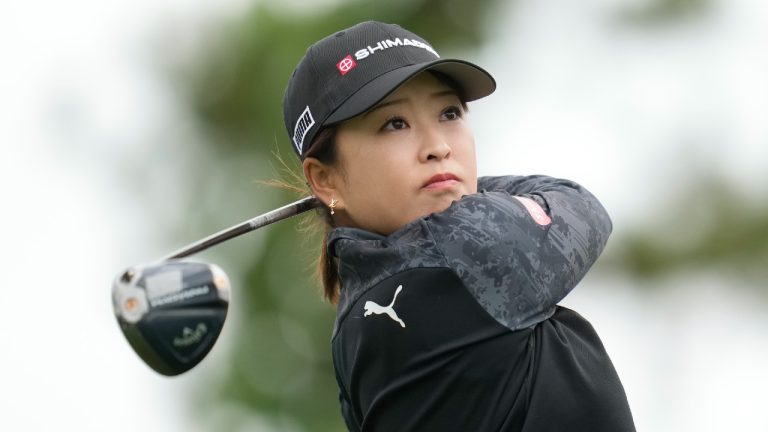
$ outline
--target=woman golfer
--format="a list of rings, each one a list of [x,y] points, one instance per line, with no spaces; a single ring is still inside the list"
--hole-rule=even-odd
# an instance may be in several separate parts
[[[634,425],[623,387],[596,332],[580,314],[557,305],[578,283],[601,254],[611,230],[610,218],[594,196],[574,182],[542,176],[477,177],[474,137],[466,116],[466,102],[487,96],[495,90],[494,79],[482,68],[461,60],[443,59],[424,39],[396,25],[366,21],[322,39],[309,48],[292,75],[284,97],[284,121],[312,193],[326,205],[321,211],[328,228],[322,245],[321,270],[325,296],[338,306],[332,341],[333,360],[339,388],[342,414],[350,431],[402,432],[407,431],[633,431]]]

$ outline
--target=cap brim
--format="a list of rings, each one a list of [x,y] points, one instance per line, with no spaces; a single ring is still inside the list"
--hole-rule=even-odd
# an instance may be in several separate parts
[[[426,70],[433,70],[448,76],[460,86],[464,97],[467,102],[482,98],[492,93],[496,87],[495,81],[489,73],[480,67],[466,61],[451,59],[439,59],[432,62],[405,66],[380,75],[362,87],[345,101],[322,123],[325,126],[349,119],[367,111],[414,76]]]

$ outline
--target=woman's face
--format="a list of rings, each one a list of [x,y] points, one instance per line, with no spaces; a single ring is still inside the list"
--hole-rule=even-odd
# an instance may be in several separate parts
[[[477,180],[474,136],[466,118],[466,113],[456,92],[429,73],[422,73],[409,81],[369,111],[341,124],[336,135],[337,163],[335,169],[335,198],[340,202],[336,218],[338,225],[356,227],[386,235],[390,234],[414,219],[444,210],[456,199],[477,192]]]

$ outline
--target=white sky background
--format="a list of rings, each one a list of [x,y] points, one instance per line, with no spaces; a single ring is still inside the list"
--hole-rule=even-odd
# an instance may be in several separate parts
[[[239,10],[246,0],[207,1],[5,1],[0,3],[0,194],[3,202],[0,253],[6,275],[0,329],[0,430],[189,431],[184,395],[204,372],[197,368],[175,380],[159,377],[142,364],[121,336],[111,312],[108,283],[120,268],[176,246],[159,244],[155,211],[130,204],[142,202],[130,186],[136,177],[156,176],[153,187],[173,191],[172,179],[161,175],[173,156],[157,156],[150,146],[168,129],[186,127],[154,56],[159,42],[171,52],[193,51],[211,18]],[[472,106],[472,121],[476,127],[481,174],[542,173],[576,179],[594,191],[611,211],[618,229],[659,217],[663,210],[655,206],[687,180],[689,160],[699,161],[756,194],[768,192],[768,4],[761,0],[719,0],[712,14],[685,24],[649,30],[627,30],[611,24],[605,9],[624,3],[618,0],[524,0],[493,27],[489,46],[471,57],[491,71],[500,85],[496,94]],[[640,431],[748,429],[765,424],[759,409],[745,410],[743,400],[765,399],[756,389],[768,385],[760,360],[768,355],[764,336],[768,317],[743,290],[735,299],[720,292],[710,277],[669,283],[669,289],[649,300],[625,288],[612,290],[613,280],[595,280],[595,290],[579,293],[570,301],[589,311],[624,379]],[[684,284],[705,288],[696,306],[670,315],[685,304]],[[643,325],[649,318],[675,328],[682,345],[668,343],[669,327]],[[128,173],[123,162],[145,159],[149,171]],[[678,359],[697,358],[696,362],[669,366],[663,355],[672,351]],[[725,366],[737,375],[711,380],[713,372]],[[638,356],[637,340],[657,351]],[[715,354],[706,350],[709,343],[726,347]],[[716,396],[705,387],[709,383],[722,391]]]

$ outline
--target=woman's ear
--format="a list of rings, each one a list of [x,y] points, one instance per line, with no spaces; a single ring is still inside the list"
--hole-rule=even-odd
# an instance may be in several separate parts
[[[304,175],[313,194],[317,198],[328,206],[332,199],[340,199],[340,192],[338,188],[340,180],[337,168],[327,165],[312,157],[306,157],[303,162],[303,167]]]

